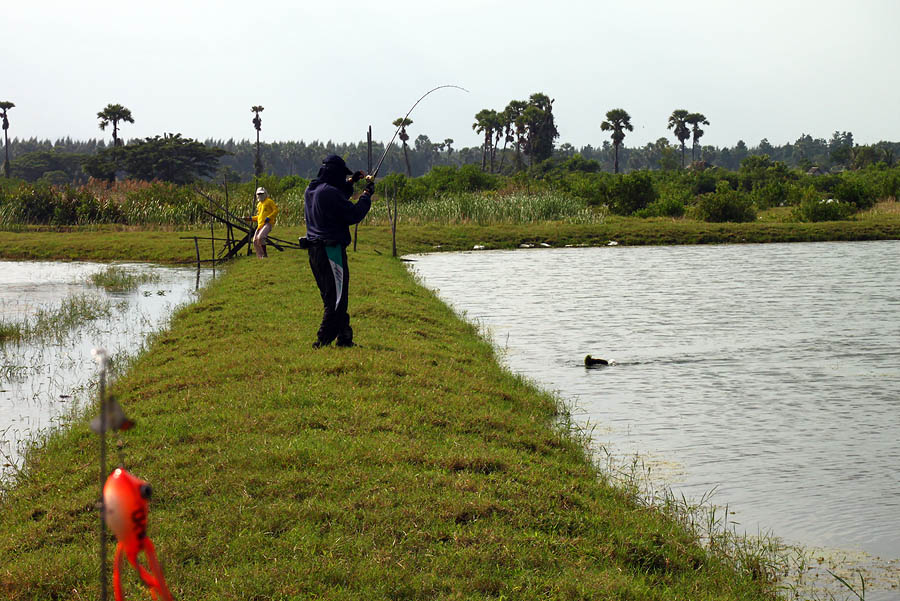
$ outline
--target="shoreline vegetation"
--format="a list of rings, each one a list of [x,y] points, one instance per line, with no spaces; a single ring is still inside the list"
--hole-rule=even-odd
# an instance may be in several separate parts
[[[773,600],[776,574],[786,566],[771,541],[742,541],[713,527],[703,528],[691,507],[672,498],[648,507],[634,484],[614,478],[590,457],[587,434],[577,429],[558,399],[502,368],[491,345],[390,257],[391,239],[388,226],[360,226],[358,252],[351,252],[352,313],[360,347],[311,349],[322,306],[303,253],[271,253],[269,261],[235,260],[200,294],[199,301],[175,313],[169,329],[157,335],[111,387],[136,427],[118,436],[127,468],[154,487],[147,526],[176,599],[703,599]],[[88,414],[30,447],[23,469],[0,492],[0,596],[13,600],[98,598],[97,498],[97,439],[87,428]],[[806,223],[704,223],[685,220],[610,217],[594,224],[402,225],[397,229],[400,253],[539,245],[674,244],[900,239],[900,216],[886,210],[870,220]],[[0,232],[0,255],[5,259],[193,262],[193,244],[172,229],[122,231],[113,225],[70,228],[22,227]],[[297,226],[279,228],[278,236],[289,239],[304,231]],[[140,585],[129,569],[125,588],[134,596]]]
[[[526,223],[495,223],[483,225],[472,223],[438,223],[405,224],[401,212],[401,222],[397,228],[398,252],[405,254],[441,251],[463,251],[481,247],[485,249],[512,249],[530,245],[555,247],[576,246],[605,246],[612,242],[622,246],[705,244],[852,241],[900,239],[900,203],[891,200],[882,202],[852,221],[792,222],[779,221],[777,209],[760,216],[759,220],[748,223],[711,223],[681,218],[648,218],[609,216],[596,223],[572,223],[557,221]],[[0,228],[0,257],[10,260],[142,261],[169,264],[196,264],[192,240],[178,240],[179,236],[209,236],[209,226],[125,226],[121,225],[45,226],[32,225]],[[391,233],[389,223],[374,225],[359,225],[359,248],[390,253]],[[278,237],[291,240],[305,234],[304,226],[278,226]],[[200,248],[204,258],[208,258],[209,246]],[[222,236],[223,228],[216,225],[216,236]]]

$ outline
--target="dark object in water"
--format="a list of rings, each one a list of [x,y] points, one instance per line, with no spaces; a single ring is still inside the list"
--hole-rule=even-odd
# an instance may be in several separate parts
[[[585,356],[584,363],[586,367],[598,365],[607,365],[609,364],[607,360],[600,358],[594,358],[589,354]]]

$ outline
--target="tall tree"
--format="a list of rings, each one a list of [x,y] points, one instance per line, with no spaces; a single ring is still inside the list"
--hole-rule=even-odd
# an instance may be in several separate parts
[[[514,142],[516,150],[516,169],[521,169],[522,165],[521,154],[521,150],[525,140],[525,124],[522,115],[527,107],[527,102],[518,100],[514,100],[509,102],[502,114],[502,118],[506,135],[505,144],[509,142]]]
[[[542,161],[550,157],[553,152],[554,141],[559,135],[552,112],[553,99],[542,93],[534,93],[530,97],[526,107],[519,119],[525,131],[526,139],[526,152],[529,156],[532,164]]]
[[[854,145],[853,136],[851,132],[844,131],[844,132],[835,131],[829,144],[829,157],[835,164],[847,166],[850,162]]]
[[[690,130],[687,125],[687,119],[689,112],[683,109],[678,109],[673,111],[668,120],[668,129],[673,129],[675,135],[681,144],[682,156],[682,168],[684,168],[685,141],[691,136]]]
[[[401,140],[407,172],[407,176],[411,178],[411,169],[408,154],[408,148],[407,141],[409,140],[409,136],[406,131],[406,127],[412,124],[413,120],[403,117],[401,117],[396,119],[392,122],[393,126],[400,128],[399,136]]]
[[[455,141],[451,138],[446,138],[443,143],[447,151],[447,155],[448,165],[449,163],[450,157],[453,151],[452,145]]]
[[[7,178],[11,177],[10,176],[9,146],[8,133],[9,123],[7,113],[8,110],[15,107],[14,103],[7,101],[0,101],[0,116],[2,116],[2,128],[4,132],[5,157],[4,164],[4,171]]]
[[[252,106],[250,111],[256,114],[252,122],[256,131],[256,147],[255,170],[255,175],[257,179],[263,174],[263,166],[260,154],[260,136],[262,120],[259,114],[264,111],[264,107],[260,105]]]
[[[227,153],[224,149],[208,147],[201,142],[186,138],[182,138],[180,134],[165,134],[133,143],[120,148],[110,147],[84,161],[84,170],[93,177],[106,177],[110,164],[114,159],[132,178],[148,181],[156,179],[179,184],[191,183],[199,178],[213,175],[218,167],[219,157]]]
[[[692,162],[698,158],[695,156],[695,151],[698,147],[700,138],[704,135],[704,130],[700,129],[699,125],[709,125],[710,123],[704,115],[700,113],[689,113],[685,119],[686,123],[691,124],[692,140]],[[699,158],[702,159],[702,154]]]
[[[611,137],[613,142],[614,150],[614,172],[618,174],[619,170],[618,149],[625,137],[625,130],[629,131],[633,131],[633,127],[630,122],[630,116],[623,108],[609,110],[606,114],[606,120],[601,123],[601,131],[612,131]]]
[[[118,126],[120,122],[135,123],[130,110],[119,104],[108,104],[103,110],[97,113],[97,117],[100,121],[99,126],[101,130],[105,131],[106,127],[111,123],[113,128],[112,132],[114,148],[122,144],[118,138]]]
[[[490,168],[493,173],[494,142],[494,132],[498,129],[500,118],[497,112],[491,109],[483,109],[475,115],[475,122],[471,127],[478,133],[483,133],[484,139],[482,150],[482,170],[484,171],[486,167],[488,157],[490,157]]]

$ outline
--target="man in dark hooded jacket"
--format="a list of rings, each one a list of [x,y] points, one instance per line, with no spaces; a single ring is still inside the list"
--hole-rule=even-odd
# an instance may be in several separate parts
[[[340,156],[330,155],[325,158],[316,178],[311,181],[305,193],[305,209],[309,262],[323,301],[324,315],[313,347],[318,348],[329,345],[336,337],[338,346],[353,346],[353,335],[347,310],[349,275],[346,249],[351,241],[349,226],[361,221],[369,211],[375,183],[370,181],[356,204],[350,201],[354,183],[366,175],[363,171],[352,172]]]

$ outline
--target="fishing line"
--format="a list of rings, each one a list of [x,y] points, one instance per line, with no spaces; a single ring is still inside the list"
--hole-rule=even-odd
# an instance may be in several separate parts
[[[374,180],[389,150],[392,146],[398,134],[404,126],[406,120],[419,103],[426,97],[437,90],[444,88],[455,88],[468,93],[470,91],[458,85],[448,84],[444,84],[436,87],[423,94],[412,106],[406,114],[400,121],[400,124],[386,147],[373,172],[366,178],[369,180]]]

